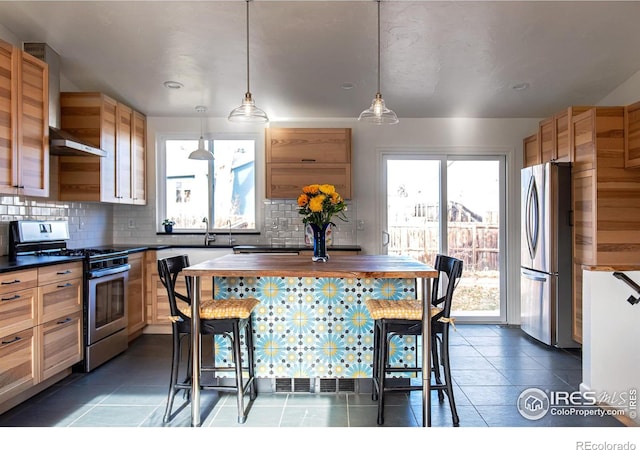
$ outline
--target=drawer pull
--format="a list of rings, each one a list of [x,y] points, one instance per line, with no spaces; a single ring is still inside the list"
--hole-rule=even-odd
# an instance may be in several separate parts
[[[301,159],[302,162],[316,162],[316,159]]]
[[[70,270],[66,270],[62,272],[57,272],[57,275],[63,275],[72,273],[72,271]]]
[[[22,282],[18,279],[16,279],[12,281],[2,281],[0,284],[5,285],[9,285],[18,283]]]
[[[73,319],[69,318],[67,318],[61,321],[58,321],[57,324],[62,324],[70,322]]]
[[[5,345],[13,343],[18,341],[22,339],[21,337],[17,336],[12,339],[13,340],[5,341],[1,341],[2,345]]]
[[[71,283],[66,283],[63,285],[59,285],[56,287],[60,288],[64,288],[73,286],[73,284]]]
[[[21,296],[17,294],[13,296],[8,298],[4,298],[0,299],[2,301],[8,301],[15,300],[21,298]]]

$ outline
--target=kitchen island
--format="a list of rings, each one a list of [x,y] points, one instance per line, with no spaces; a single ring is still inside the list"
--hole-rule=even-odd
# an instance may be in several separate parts
[[[429,302],[430,280],[438,275],[432,267],[405,256],[373,255],[332,255],[327,263],[312,262],[308,255],[234,254],[190,266],[184,273],[195,278],[195,297],[192,303],[192,313],[195,318],[199,310],[201,277],[215,277],[214,296],[218,298],[255,297],[262,303],[253,312],[256,354],[256,372],[257,376],[294,377],[316,377],[320,376],[370,378],[373,346],[373,323],[364,305],[364,301],[369,298],[401,299],[418,297],[422,292],[426,293],[425,300]],[[199,389],[195,388],[192,399],[192,425],[200,425],[199,402]],[[426,394],[429,381],[429,369],[422,378],[427,388],[423,393],[424,423],[429,425],[429,398]],[[429,330],[422,335],[422,359],[429,368]],[[199,386],[199,374],[196,369],[193,379],[194,387]],[[198,354],[199,340],[194,338],[194,355]],[[194,368],[199,367],[199,361],[194,357]],[[197,337],[199,332],[196,328],[192,336]],[[198,327],[198,321],[193,321],[194,327]]]

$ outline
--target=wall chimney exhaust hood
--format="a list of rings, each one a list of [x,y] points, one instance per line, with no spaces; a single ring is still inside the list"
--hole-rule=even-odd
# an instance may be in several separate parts
[[[96,156],[103,157],[107,155],[107,152],[75,137],[60,128],[60,57],[52,48],[45,43],[31,42],[23,42],[23,50],[35,57],[47,63],[49,67],[49,122],[50,154],[55,155],[78,156]]]

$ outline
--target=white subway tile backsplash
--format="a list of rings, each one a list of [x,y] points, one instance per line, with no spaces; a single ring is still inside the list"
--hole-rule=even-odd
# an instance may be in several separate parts
[[[8,253],[8,222],[15,220],[69,220],[70,241],[66,244],[71,248],[89,247],[113,244],[113,206],[109,204],[95,203],[80,203],[76,202],[70,203],[15,196],[0,196],[0,247],[3,255]],[[79,230],[80,220],[84,223],[83,230]]]

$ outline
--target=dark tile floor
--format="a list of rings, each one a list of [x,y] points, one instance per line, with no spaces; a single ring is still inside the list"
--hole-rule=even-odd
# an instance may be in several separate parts
[[[555,417],[549,414],[540,420],[534,421],[523,418],[516,409],[516,400],[523,390],[530,387],[556,391],[578,391],[581,378],[580,352],[547,348],[527,337],[518,329],[489,325],[459,325],[451,338],[452,369],[461,427],[618,427],[622,424],[613,417],[578,416],[574,415]],[[170,335],[144,335],[132,343],[128,351],[88,374],[75,373],[38,395],[0,416],[0,427],[161,427],[167,392],[168,375],[170,364]],[[235,398],[231,395],[202,391],[202,427],[376,427],[376,406],[369,393],[309,394],[260,393],[252,404],[245,425],[238,425]],[[385,412],[385,427],[418,427],[421,423],[421,393],[389,395]],[[187,427],[190,423],[190,407],[179,394],[174,405],[174,417],[167,427]],[[433,393],[432,424],[438,427],[451,427],[451,419],[448,403],[440,404]]]

